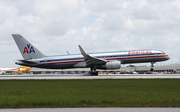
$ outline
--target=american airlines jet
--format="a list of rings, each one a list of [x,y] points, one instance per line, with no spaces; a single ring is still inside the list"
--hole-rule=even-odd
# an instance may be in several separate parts
[[[150,62],[151,64],[151,69],[153,72],[153,63],[161,61],[165,61],[171,58],[163,52],[159,50],[154,50],[150,49],[144,50],[121,51],[111,52],[88,53],[85,52],[79,44],[79,47],[81,54],[71,54],[63,55],[47,56],[42,53],[34,46],[19,34],[12,34],[13,37],[24,59],[25,60],[18,60],[15,64],[26,66],[41,68],[56,69],[80,68],[85,68],[89,67],[90,69],[90,74],[93,75],[98,75],[97,69],[120,69],[121,65],[121,64],[140,63]]]

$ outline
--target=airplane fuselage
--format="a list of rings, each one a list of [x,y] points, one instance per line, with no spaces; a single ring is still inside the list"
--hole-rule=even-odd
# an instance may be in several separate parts
[[[91,53],[86,53],[89,55],[96,58],[108,61],[120,61],[121,64],[140,63],[151,62],[155,63],[153,62],[165,61],[169,59],[169,56],[167,55],[163,52],[159,50],[154,50],[148,49],[150,50],[139,50],[123,51],[109,52]],[[78,68],[85,68],[87,67],[83,57],[82,54],[68,54],[70,55],[66,55],[48,56],[42,57],[42,58],[26,60],[35,63],[28,63],[16,62],[16,64],[27,66],[35,67],[40,68],[59,69]],[[101,67],[97,69],[103,69]]]
[[[21,69],[19,68],[0,68],[0,71],[10,71],[8,72],[13,71],[17,71]]]

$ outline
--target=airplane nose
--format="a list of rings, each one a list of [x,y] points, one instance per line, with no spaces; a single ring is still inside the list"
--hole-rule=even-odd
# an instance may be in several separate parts
[[[168,54],[166,57],[166,60],[169,60],[170,58]]]

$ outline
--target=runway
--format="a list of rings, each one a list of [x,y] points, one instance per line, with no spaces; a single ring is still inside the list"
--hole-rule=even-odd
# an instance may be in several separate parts
[[[158,78],[167,79],[180,79],[180,74],[141,74],[143,75],[139,74],[126,74],[116,75],[112,74],[106,75],[90,76],[86,76],[83,74],[71,74],[55,75],[44,75],[40,74],[38,75],[0,75],[0,80],[7,80],[18,79],[16,80],[21,79],[160,79]]]
[[[27,109],[0,109],[0,112],[51,112],[49,111],[54,112],[60,111],[65,112],[122,112],[120,111],[125,112],[179,112],[180,110],[180,108],[109,108],[105,107],[107,108],[41,108],[29,109],[31,108]]]

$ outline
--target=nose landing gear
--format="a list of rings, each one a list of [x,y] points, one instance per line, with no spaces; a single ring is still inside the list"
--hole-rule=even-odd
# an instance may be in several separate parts
[[[151,67],[150,71],[153,72],[154,71],[154,67],[153,69],[154,65],[153,66],[154,62],[151,62]]]

